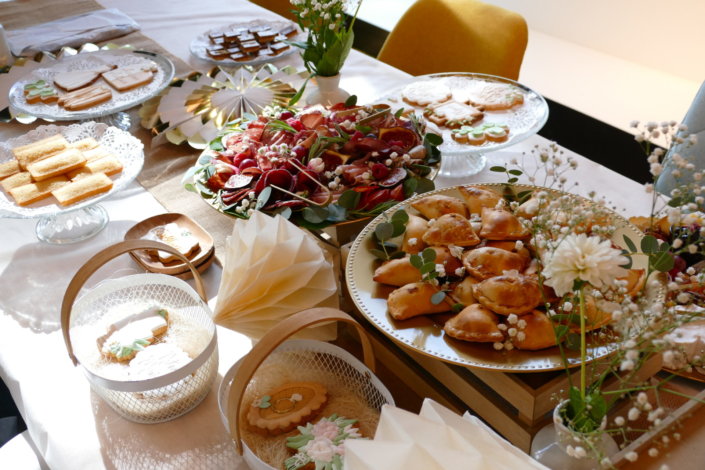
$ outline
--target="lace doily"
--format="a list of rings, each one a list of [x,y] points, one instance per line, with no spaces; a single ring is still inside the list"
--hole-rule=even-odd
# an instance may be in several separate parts
[[[48,67],[37,68],[14,84],[9,92],[10,106],[13,114],[24,114],[52,120],[77,120],[90,119],[107,115],[127,109],[137,105],[157,94],[169,84],[174,74],[174,66],[167,58],[160,55],[141,51],[121,50],[102,50],[104,51],[89,52],[65,57]],[[119,92],[111,88],[112,98],[107,102],[79,111],[67,111],[56,103],[44,104],[45,103],[28,104],[24,96],[24,86],[29,83],[41,79],[51,82],[56,75],[63,72],[93,69],[100,65],[113,64],[119,67],[131,65],[150,65],[155,64],[157,69],[151,82],[143,86],[123,92]],[[100,78],[96,83],[108,85]]]
[[[141,141],[126,132],[102,123],[88,122],[67,126],[47,125],[39,127],[19,137],[0,142],[0,164],[15,158],[10,149],[20,146],[60,133],[64,136],[69,143],[89,137],[95,138],[101,146],[115,155],[122,161],[123,171],[113,177],[113,188],[108,192],[84,200],[78,203],[65,207],[60,206],[52,197],[23,208],[15,203],[11,196],[4,191],[0,191],[0,216],[19,218],[30,218],[51,215],[61,212],[76,210],[90,205],[121,190],[134,180],[141,169],[144,161],[143,145]]]

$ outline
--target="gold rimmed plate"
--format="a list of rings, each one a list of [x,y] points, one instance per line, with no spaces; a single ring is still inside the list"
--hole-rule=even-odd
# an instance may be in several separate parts
[[[461,198],[457,186],[437,190],[409,199],[383,213],[367,225],[352,244],[346,267],[346,279],[349,292],[357,308],[371,323],[395,342],[416,352],[453,364],[505,372],[541,372],[565,368],[559,348],[555,347],[536,351],[516,350],[495,350],[491,343],[476,343],[460,341],[445,335],[443,328],[444,323],[453,314],[425,315],[401,321],[392,319],[388,313],[386,299],[392,288],[376,283],[372,278],[375,269],[380,263],[369,250],[373,245],[374,229],[399,209],[404,209],[409,213],[418,214],[410,205],[417,199],[433,194],[441,194]],[[592,338],[588,348],[588,355],[591,361],[610,355],[618,347],[619,339],[608,330],[603,340]],[[617,228],[611,240],[620,247],[624,245],[623,234],[638,242],[643,236],[640,230],[615,213],[614,221]],[[564,349],[569,367],[577,366],[580,362],[579,352]],[[528,185],[514,185],[517,192],[529,190],[543,190],[556,194],[568,194],[557,191]],[[506,185],[495,183],[468,185],[489,189],[501,194]],[[635,256],[633,268],[646,268],[646,259],[642,256]],[[591,201],[575,196],[589,204],[595,204]]]

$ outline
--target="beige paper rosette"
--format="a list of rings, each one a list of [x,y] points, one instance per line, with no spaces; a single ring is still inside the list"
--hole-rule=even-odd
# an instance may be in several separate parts
[[[279,215],[273,217],[255,210],[249,220],[239,219],[235,221],[233,232],[226,242],[224,266],[215,309],[215,323],[257,339],[261,337],[273,326],[292,314],[310,307],[319,306],[337,307],[337,283],[332,262],[326,259],[323,249],[313,237]],[[330,331],[320,332],[315,337],[330,336]]]
[[[246,66],[230,71],[220,67],[213,68],[206,74],[194,72],[185,77],[175,79],[170,86],[159,95],[146,102],[139,112],[142,126],[151,130],[154,136],[153,145],[159,145],[168,141],[178,145],[186,142],[194,148],[203,149],[229,121],[241,117],[246,113],[257,115],[268,105],[286,105],[291,97],[296,93],[295,85],[303,82],[304,76],[290,67],[279,69],[269,63],[257,68]]]

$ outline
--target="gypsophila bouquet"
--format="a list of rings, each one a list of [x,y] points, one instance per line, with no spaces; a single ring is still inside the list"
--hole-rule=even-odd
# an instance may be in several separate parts
[[[349,25],[345,25],[345,11],[349,1],[343,0],[290,0],[300,28],[308,34],[305,42],[295,42],[291,44],[302,49],[302,58],[307,69],[311,74],[321,76],[334,76],[339,73],[352,47],[354,38],[353,25],[362,0],[357,1],[355,12]]]
[[[579,382],[575,383],[569,373],[569,389],[562,396],[556,419],[573,433],[565,451],[573,458],[591,458],[596,466],[607,468],[614,466],[603,438],[610,435],[622,450],[643,434],[660,428],[671,410],[665,404],[674,399],[690,400],[669,386],[676,373],[689,372],[703,364],[703,358],[687,354],[679,339],[678,328],[698,317],[697,310],[686,308],[703,300],[705,274],[698,269],[698,261],[702,259],[705,216],[697,210],[702,205],[705,188],[699,185],[703,175],[690,163],[676,154],[672,156],[677,178],[683,177],[688,182],[673,191],[668,200],[652,190],[662,172],[663,149],[650,149],[649,139],[659,135],[676,144],[692,142],[675,123],[648,123],[636,139],[644,145],[654,180],[646,189],[653,194],[652,215],[636,220],[646,233],[641,239],[621,232],[617,237],[616,216],[608,214],[605,200],[589,208],[570,195],[556,197],[545,191],[530,193],[506,190],[512,208],[526,217],[522,220],[532,232],[531,249],[539,255],[538,281],[561,300],[549,312],[561,352],[572,349],[581,351]],[[538,148],[506,167],[493,167],[493,171],[507,173],[509,188],[523,176],[531,182],[564,189],[569,185],[565,171],[578,165],[565,157],[555,144],[545,148]],[[670,426],[648,444],[646,454],[655,457],[672,440],[678,439],[679,433]],[[616,352],[607,358],[590,362],[590,345],[600,344],[606,338],[619,343]],[[674,372],[653,376],[660,366],[661,357],[664,365]],[[633,461],[640,457],[635,451],[625,451],[623,458]],[[524,165],[527,159],[535,164],[529,172]],[[666,284],[669,295],[660,294]],[[631,267],[638,259],[641,269]]]

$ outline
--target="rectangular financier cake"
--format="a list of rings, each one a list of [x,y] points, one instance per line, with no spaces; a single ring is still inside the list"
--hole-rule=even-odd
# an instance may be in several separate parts
[[[32,177],[37,181],[41,181],[67,172],[85,165],[86,160],[81,151],[74,149],[69,149],[47,158],[29,164],[27,168]]]
[[[67,149],[69,144],[61,134],[55,135],[30,144],[11,149],[18,161],[20,169],[25,170],[28,164],[42,159]]]
[[[79,179],[51,192],[61,205],[66,206],[72,204],[81,200],[110,190],[113,186],[113,182],[109,177],[102,173],[98,173]]]

